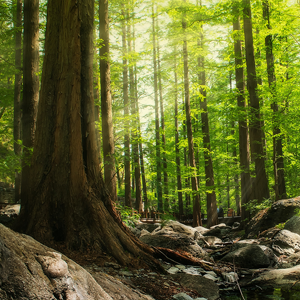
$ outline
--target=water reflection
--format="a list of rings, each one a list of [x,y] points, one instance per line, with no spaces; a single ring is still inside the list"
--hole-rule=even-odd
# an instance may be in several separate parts
[[[285,288],[263,288],[265,289],[257,288],[252,288],[242,289],[243,296],[245,300],[261,300],[265,299],[282,300],[300,300],[300,288],[298,287],[292,287],[291,289]],[[221,299],[224,300],[238,300],[243,299],[240,293],[238,292],[233,293],[228,292],[226,293],[221,293]]]

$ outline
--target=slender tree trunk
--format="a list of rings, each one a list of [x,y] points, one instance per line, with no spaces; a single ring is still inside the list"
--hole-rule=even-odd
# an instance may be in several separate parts
[[[154,77],[154,88],[155,110],[155,120],[156,142],[156,150],[157,184],[157,193],[158,207],[158,211],[162,211],[163,209],[162,185],[161,166],[161,152],[160,148],[161,146],[160,137],[159,114],[158,88],[158,78],[157,65],[156,40],[155,19],[154,0],[152,3],[152,23],[153,45],[153,55]]]
[[[16,0],[16,12],[14,16],[15,38],[15,67],[16,71],[15,75],[14,98],[14,151],[15,155],[20,157],[21,153],[21,146],[18,142],[21,138],[21,111],[20,102],[21,96],[22,74],[22,70],[21,72],[22,66],[21,64],[22,60],[22,0]],[[21,175],[16,169],[15,174],[15,202],[19,201],[21,194]]]
[[[162,85],[160,57],[159,50],[160,52],[159,42],[157,39],[157,54],[158,80],[160,105],[161,125],[161,136],[163,156],[163,165],[164,187],[163,194],[164,209],[165,211],[169,211],[170,207],[169,199],[168,180],[168,174],[167,167],[168,167],[166,155],[166,147],[165,126],[164,107],[163,98]]]
[[[252,184],[250,174],[250,158],[249,137],[246,108],[247,107],[245,97],[245,86],[244,73],[242,51],[242,44],[240,38],[235,38],[234,46],[235,58],[235,67],[236,87],[238,91],[237,98],[237,105],[240,111],[239,116],[238,124],[239,128],[239,156],[241,172],[241,217],[242,221],[246,219],[250,220],[250,215],[249,211],[246,211],[245,205],[249,202],[251,198],[252,188]],[[241,29],[240,26],[238,6],[238,2],[234,0],[233,3],[233,12],[234,18],[233,27],[233,31],[238,34]]]
[[[191,177],[192,184],[193,198],[193,225],[194,227],[202,225],[200,199],[198,189],[198,184],[197,180],[196,167],[194,153],[194,148],[192,127],[191,112],[190,104],[189,83],[188,55],[187,44],[186,36],[184,36],[183,45],[184,70],[184,80],[185,100],[186,120],[186,124],[188,140],[189,154],[190,166],[192,170],[193,174]],[[184,33],[187,26],[184,14],[182,21],[182,26]]]
[[[22,130],[24,151],[22,165],[21,194],[22,201],[22,205],[26,206],[30,192],[30,179],[32,178],[30,174],[30,166],[31,156],[30,148],[32,148],[34,143],[35,125],[36,121],[37,107],[39,96],[39,79],[38,75],[39,69],[39,0],[24,0],[24,31],[23,54],[23,90],[22,113]]]
[[[93,1],[87,0],[75,3],[58,0],[48,1],[48,10],[41,94],[41,100],[39,104],[37,127],[33,157],[32,173],[33,177],[31,193],[26,207],[21,206],[19,225],[20,229],[40,241],[51,246],[61,243],[71,249],[78,249],[84,252],[93,250],[98,254],[108,253],[115,258],[122,264],[129,265],[146,262],[153,265],[155,261],[148,253],[154,253],[151,249],[141,243],[130,234],[128,229],[123,226],[114,209],[104,186],[100,171],[96,151],[95,125],[90,121],[88,114],[82,114],[82,106],[90,107],[92,113],[94,108],[92,80],[84,80],[93,76],[92,59],[93,51],[87,51],[92,43],[93,39]],[[86,143],[82,137],[88,133],[90,143]],[[81,128],[86,128],[87,132],[83,132]],[[86,152],[88,160],[84,158]]]
[[[112,104],[110,80],[109,46],[109,29],[108,6],[108,0],[99,1],[99,38],[103,41],[100,50],[100,72],[101,94],[101,106],[102,128],[103,157],[104,169],[104,177],[106,186],[111,196],[112,201],[117,201],[117,191],[115,163],[114,153],[115,151],[112,112]]]
[[[207,103],[206,89],[201,87],[200,91],[201,95],[200,101],[201,117],[202,126],[203,142],[204,154],[205,168],[206,186],[208,190],[206,193],[207,199],[207,226],[208,228],[218,223],[217,207],[216,196],[214,188],[214,176],[212,160],[211,151],[208,116]],[[200,56],[198,59],[198,65],[201,70],[199,74],[199,82],[201,86],[205,86],[206,82],[204,64],[204,57]],[[201,31],[200,45],[203,50],[203,35]]]
[[[268,78],[268,82],[272,97],[272,102],[271,107],[273,111],[273,162],[275,185],[274,187],[275,191],[275,199],[278,200],[287,198],[285,182],[284,171],[284,163],[282,145],[282,137],[278,119],[279,115],[277,100],[276,87],[276,83],[275,68],[273,50],[273,36],[270,34],[265,37],[266,55],[267,68]],[[267,24],[268,29],[271,29],[270,20],[269,0],[264,0],[262,6],[263,4],[263,15],[265,20]]]
[[[140,213],[142,213],[143,209],[142,195],[141,178],[140,164],[139,155],[139,128],[138,130],[139,124],[139,119],[137,106],[136,87],[134,67],[134,62],[129,60],[129,71],[130,93],[131,110],[133,126],[132,135],[132,152],[134,175],[135,188],[136,190],[135,209]],[[128,27],[128,50],[130,54],[134,50],[133,43],[134,39],[133,28],[131,32],[131,26],[129,23]]]
[[[127,34],[126,25],[126,19],[125,8],[122,12],[123,17],[122,32],[122,36],[123,58],[123,88],[124,110],[124,118],[125,122],[124,127],[125,132],[124,141],[124,156],[125,178],[125,205],[132,208],[131,193],[131,184],[130,179],[131,181],[130,150],[130,145],[129,122],[129,108],[128,85],[128,76],[127,55],[127,51],[126,38]]]
[[[259,99],[257,92],[257,82],[254,52],[252,31],[251,8],[250,0],[243,0],[244,6],[244,25],[245,45],[246,53],[247,75],[247,83],[250,99],[250,118],[249,122],[250,134],[250,138],[251,158],[255,165],[255,177],[253,181],[253,191],[254,199],[257,199],[259,203],[270,197],[267,176],[265,166],[265,162],[263,146],[263,130],[261,126],[260,106]]]
[[[175,146],[176,164],[177,182],[178,198],[179,214],[179,218],[180,220],[184,213],[183,208],[182,186],[181,176],[180,157],[179,138],[178,117],[178,91],[177,68],[176,57],[175,60],[174,72],[175,84],[175,92],[174,90],[175,98]]]

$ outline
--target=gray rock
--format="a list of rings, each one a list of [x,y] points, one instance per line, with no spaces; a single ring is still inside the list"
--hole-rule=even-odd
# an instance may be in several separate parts
[[[187,236],[187,235],[180,233],[176,233],[164,230],[164,232],[159,231],[157,234],[145,235],[140,237],[141,241],[151,246],[156,247],[161,247],[171,249],[175,251],[180,249],[187,252],[196,257],[201,258],[206,258],[207,255],[194,239]]]
[[[272,248],[276,252],[281,255],[283,254],[288,255],[290,255],[300,250],[300,235],[297,234],[289,231],[290,230],[283,229],[285,230],[282,230],[274,236]]]
[[[285,224],[284,229],[288,230],[292,232],[300,235],[300,216],[294,215],[296,216],[294,216],[288,220]]]
[[[219,298],[219,288],[217,284],[213,281],[202,276],[196,276],[183,273],[179,273],[171,276],[177,281],[180,282],[181,285],[187,288],[189,288],[197,291],[201,296],[210,300],[215,300]]]
[[[217,225],[210,229],[204,233],[202,234],[205,236],[213,236],[217,237],[221,239],[225,237],[226,235],[230,233],[231,229],[231,227],[225,225],[224,227],[223,224],[219,224],[223,226],[219,226]]]
[[[178,233],[183,234],[189,237],[194,239],[195,233],[198,231],[194,228],[183,224],[177,221],[170,220],[159,230],[155,231],[155,234],[159,234],[174,233]]]
[[[166,271],[170,274],[175,274],[179,272],[180,271],[179,268],[173,267],[170,268]]]
[[[190,267],[191,268],[187,268],[183,270],[184,273],[192,275],[201,275],[201,273],[199,269],[198,268]]]
[[[238,274],[234,272],[230,272],[228,273],[222,273],[222,278],[223,276],[224,281],[231,283],[233,283],[237,281],[238,279]]]
[[[240,240],[235,243],[232,245],[232,249],[234,250],[245,247],[249,245],[259,245],[260,243],[260,241],[256,239],[249,239],[245,240]]]
[[[39,243],[29,236],[18,234],[0,224],[0,251],[1,255],[0,264],[0,299],[7,300],[19,300],[24,299],[28,300],[45,299],[108,300],[149,300],[154,298],[149,296],[143,295],[136,290],[128,287],[117,280],[108,278],[108,275],[100,276],[101,272],[94,272],[91,265],[89,272],[62,254],[58,253],[54,250]],[[95,278],[90,274],[94,274]],[[102,280],[103,286],[100,277]]]
[[[264,286],[265,285],[270,285],[277,288],[277,286],[291,288],[289,287],[293,286],[293,288],[299,288],[300,284],[299,280],[298,279],[300,276],[300,265],[291,268],[281,269],[268,270],[259,275],[258,277],[252,280],[249,284],[260,285]]]
[[[202,248],[205,245],[210,245],[210,246],[218,244],[222,244],[222,240],[219,238],[215,236],[204,236],[201,238],[199,238],[198,243]]]
[[[210,274],[205,274],[203,277],[213,281],[217,281],[218,279],[214,276]]]
[[[184,293],[178,293],[180,294],[173,295],[172,299],[173,297],[173,299],[182,300],[193,300],[193,298],[192,298],[188,295]]]
[[[248,245],[248,246],[240,248],[234,251],[229,253],[224,257],[220,260],[233,263],[241,267],[254,269],[255,268],[264,268],[269,267],[273,263],[269,253],[271,253],[274,255],[271,249],[270,248],[266,249],[262,249],[262,247],[258,245]]]
[[[273,203],[271,207],[261,211],[256,214],[250,221],[246,226],[245,231],[245,237],[250,238],[257,237],[260,233],[268,229],[276,226],[277,224],[285,222],[295,215],[295,210],[300,207],[300,197],[296,197],[290,199],[280,200]]]
[[[195,227],[196,230],[202,234],[209,230],[208,228],[201,226],[197,226],[199,227]]]
[[[141,223],[137,225],[136,228],[142,231],[143,229],[146,230],[151,233],[152,232],[156,229],[159,228],[161,228],[161,225],[159,224],[153,224]]]
[[[138,238],[140,237],[141,233],[141,232],[138,228],[130,226],[128,226],[128,227],[134,235]]]
[[[142,229],[140,234],[139,238],[146,235],[150,235],[152,234],[148,231],[144,229]]]

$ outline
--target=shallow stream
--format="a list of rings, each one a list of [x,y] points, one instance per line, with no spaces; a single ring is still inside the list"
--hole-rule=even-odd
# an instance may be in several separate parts
[[[285,288],[256,288],[251,287],[247,288],[242,288],[242,290],[243,296],[245,300],[262,300],[266,299],[283,300],[300,300],[300,287],[293,287],[289,289]],[[220,291],[221,297],[222,300],[238,300],[243,299],[239,291],[233,292],[225,292]]]

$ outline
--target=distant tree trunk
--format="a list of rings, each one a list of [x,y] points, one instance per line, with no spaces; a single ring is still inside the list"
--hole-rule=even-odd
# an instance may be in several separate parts
[[[112,107],[110,80],[109,46],[109,29],[108,6],[108,0],[99,1],[99,38],[103,41],[100,50],[100,62],[101,96],[101,106],[102,128],[103,155],[104,169],[104,177],[105,183],[111,195],[111,199],[115,202],[117,199],[116,172],[115,168],[114,147],[114,134],[113,130]]]
[[[21,96],[22,74],[22,70],[21,72],[22,66],[21,64],[22,60],[22,0],[16,0],[16,12],[14,16],[15,38],[15,75],[14,98],[14,153],[20,157],[21,153],[21,146],[18,142],[21,138],[21,111],[20,102]],[[15,202],[19,201],[21,194],[21,175],[16,169],[15,176]]]
[[[39,0],[24,0],[24,31],[23,54],[23,90],[22,113],[22,125],[23,143],[24,149],[22,165],[21,193],[22,205],[26,206],[28,201],[30,184],[31,177],[30,172],[30,161],[31,159],[30,148],[32,148],[34,143],[35,127],[38,101],[39,97],[39,79],[38,75],[39,69]]]
[[[183,45],[184,72],[184,81],[185,99],[186,121],[187,134],[188,138],[189,154],[190,166],[192,170],[193,174],[191,177],[192,184],[193,198],[193,225],[194,227],[202,225],[200,199],[198,189],[198,184],[197,180],[196,167],[194,153],[194,148],[192,127],[191,112],[190,104],[189,83],[188,55],[187,44],[186,36],[184,36]],[[182,21],[182,27],[185,32],[187,26],[184,14]]]
[[[278,200],[287,198],[285,181],[284,172],[284,162],[282,144],[282,137],[278,117],[279,113],[278,108],[276,90],[276,81],[274,60],[273,49],[273,36],[270,34],[265,37],[266,55],[267,69],[269,86],[272,97],[272,103],[271,107],[273,111],[273,162],[275,185],[274,187],[275,191],[275,199]],[[268,29],[271,29],[270,20],[269,0],[264,0],[262,6],[263,4],[263,15],[265,20],[267,24]]]
[[[161,68],[159,50],[160,50],[159,46],[159,42],[157,39],[157,56],[158,78],[159,94],[160,104],[161,126],[161,132],[163,156],[163,166],[164,186],[163,195],[164,209],[165,211],[169,211],[170,207],[169,200],[168,179],[167,163],[166,152],[166,145],[165,128],[164,107],[163,101],[162,84]]]
[[[177,183],[178,196],[179,216],[180,220],[184,213],[183,208],[182,186],[181,176],[180,157],[179,138],[178,117],[178,91],[177,72],[177,68],[176,57],[175,59],[174,73],[175,83],[175,92],[174,90],[175,98],[175,147],[176,163]]]
[[[128,85],[128,76],[127,55],[127,51],[126,38],[127,34],[126,25],[126,16],[124,8],[122,12],[123,17],[122,32],[122,36],[123,58],[123,88],[124,110],[124,129],[125,133],[124,138],[124,157],[125,179],[125,205],[132,208],[131,193],[131,184],[130,179],[131,181],[130,160],[130,145],[129,122],[129,108]]]
[[[115,211],[104,186],[100,171],[96,150],[95,126],[88,114],[82,114],[82,106],[88,107],[92,113],[94,108],[92,79],[93,75],[92,63],[93,51],[88,51],[93,39],[93,1],[87,0],[75,3],[58,0],[48,1],[48,10],[41,94],[38,113],[37,126],[32,168],[31,195],[28,200],[26,207],[21,206],[19,228],[24,232],[31,235],[39,241],[48,245],[57,246],[61,243],[71,250],[94,251],[99,255],[107,253],[125,265],[132,265],[136,263],[144,263],[155,264],[154,258],[142,250],[153,254],[153,250],[141,243],[130,234],[128,229],[122,224]],[[85,143],[83,136],[88,138]],[[87,132],[81,129],[86,128]]]
[[[267,176],[265,166],[265,160],[263,146],[263,130],[261,127],[261,122],[259,98],[257,92],[257,80],[254,53],[252,29],[251,8],[250,0],[243,0],[244,6],[244,25],[245,45],[246,53],[247,75],[247,83],[250,99],[250,118],[249,122],[250,134],[250,138],[251,158],[255,165],[255,177],[253,181],[253,193],[254,199],[257,199],[259,203],[270,197]]]
[[[242,44],[240,38],[235,38],[234,46],[235,58],[235,67],[236,87],[238,91],[237,98],[237,105],[240,111],[238,123],[239,125],[239,153],[241,173],[241,219],[243,220],[247,219],[250,220],[250,213],[246,210],[245,206],[251,199],[252,188],[252,184],[250,174],[250,160],[249,137],[246,110],[245,89],[244,70],[243,65],[242,48]],[[233,30],[236,34],[241,30],[240,26],[238,6],[238,2],[233,0],[233,13],[234,19],[233,26]]]
[[[211,151],[208,116],[207,103],[206,88],[200,88],[201,98],[200,97],[201,120],[202,124],[203,144],[204,151],[205,171],[206,186],[208,190],[206,193],[207,199],[207,226],[208,228],[218,223],[217,207],[216,196],[214,188],[214,176],[212,160]],[[198,59],[198,65],[201,70],[199,74],[199,82],[201,86],[205,86],[206,82],[204,64],[204,57],[200,56]],[[203,50],[203,35],[201,31],[200,45]]]
[[[141,177],[140,165],[139,154],[139,143],[138,139],[139,135],[138,127],[139,123],[137,104],[136,91],[135,75],[134,68],[134,62],[129,60],[129,71],[130,93],[131,110],[133,126],[132,135],[132,152],[134,175],[135,191],[136,189],[135,209],[140,213],[142,212],[143,208],[142,196]],[[128,50],[130,54],[133,50],[134,52],[133,45],[134,36],[133,32],[134,30],[131,31],[131,26],[129,23],[128,27]]]
[[[153,55],[154,77],[154,89],[155,111],[155,121],[156,143],[156,158],[157,180],[157,193],[158,207],[158,211],[162,211],[163,209],[162,185],[161,166],[161,152],[160,148],[161,146],[160,137],[159,114],[158,88],[157,60],[156,45],[156,36],[155,23],[155,19],[154,0],[152,3],[152,24],[153,46]]]

